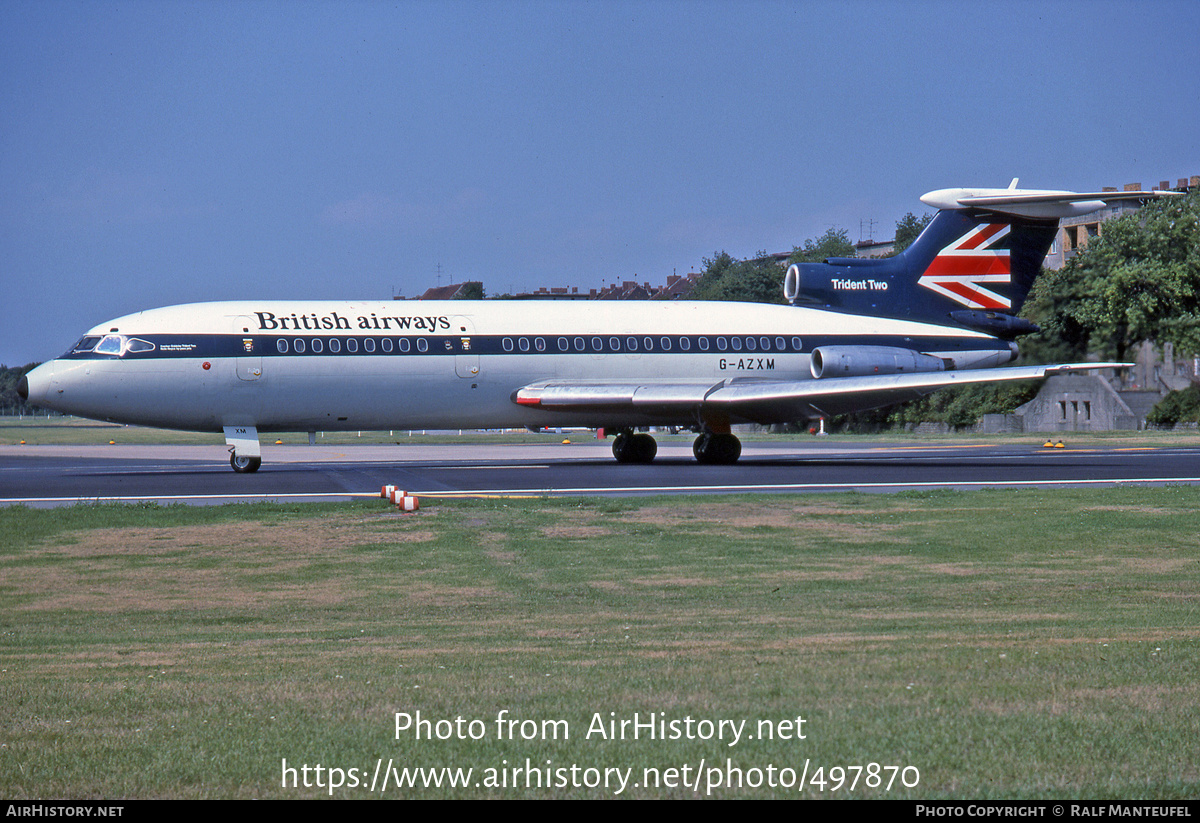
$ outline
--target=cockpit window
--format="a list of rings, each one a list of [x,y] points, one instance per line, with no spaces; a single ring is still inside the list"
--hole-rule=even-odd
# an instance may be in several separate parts
[[[71,354],[83,353],[92,351],[101,339],[99,336],[84,336],[71,349]]]
[[[127,352],[134,353],[139,353],[153,351],[155,347],[154,343],[138,338],[130,338],[128,343]]]
[[[119,356],[122,352],[124,340],[121,335],[115,334],[110,334],[103,337],[99,344],[95,347],[94,352],[101,354],[106,354]]]
[[[156,350],[157,346],[153,342],[140,338],[128,337],[114,332],[103,336],[98,335],[84,336],[71,349],[68,354],[72,355],[92,353],[119,357],[127,353],[146,353]]]

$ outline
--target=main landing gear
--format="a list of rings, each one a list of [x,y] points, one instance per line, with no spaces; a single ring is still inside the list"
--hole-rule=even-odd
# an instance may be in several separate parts
[[[647,464],[653,461],[657,453],[657,442],[648,434],[629,431],[621,431],[614,440],[612,447],[613,454],[618,463],[636,463]]]
[[[736,463],[741,453],[741,444],[739,439],[731,433],[718,433],[702,432],[693,443],[693,453],[697,461],[703,464],[720,465],[730,465]]]
[[[699,434],[693,445],[693,453],[698,463],[710,465],[730,465],[736,463],[741,453],[741,444],[739,439],[731,433],[717,433],[705,431]],[[612,449],[615,459],[620,463],[648,464],[653,461],[657,453],[657,442],[648,434],[626,430],[618,433],[613,442]]]

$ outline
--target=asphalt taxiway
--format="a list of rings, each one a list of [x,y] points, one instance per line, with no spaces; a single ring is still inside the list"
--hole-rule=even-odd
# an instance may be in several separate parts
[[[331,501],[378,496],[381,485],[394,484],[421,497],[481,496],[707,494],[753,492],[790,493],[841,491],[883,492],[937,488],[958,489],[1200,483],[1200,446],[1087,446],[1047,449],[1033,436],[1027,444],[834,443],[820,440],[746,441],[742,459],[734,466],[703,466],[692,460],[690,440],[660,441],[659,456],[651,465],[616,464],[607,442],[535,445],[263,446],[263,467],[253,475],[234,474],[222,446],[0,446],[0,505],[50,506],[97,501],[215,504],[239,501]]]

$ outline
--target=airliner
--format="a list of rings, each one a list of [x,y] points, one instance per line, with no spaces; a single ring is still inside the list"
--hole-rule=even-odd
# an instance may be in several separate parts
[[[1073,192],[1018,189],[1015,178],[1007,189],[942,189],[920,198],[939,210],[911,247],[892,258],[830,258],[821,263],[791,265],[782,280],[788,305],[695,301],[244,301],[189,304],[138,312],[96,325],[60,357],[37,367],[19,381],[18,391],[30,404],[86,418],[164,428],[224,433],[234,471],[252,473],[261,467],[260,433],[432,428],[587,427],[613,434],[612,454],[621,463],[650,463],[658,445],[646,428],[669,426],[694,431],[693,456],[704,464],[734,464],[742,452],[732,424],[808,421],[915,399],[946,386],[1039,378],[1055,372],[1120,367],[1123,363],[1088,363],[1002,367],[1018,358],[1017,337],[1038,329],[1018,315],[1063,217],[1090,213],[1118,200],[1148,200],[1171,192]]]

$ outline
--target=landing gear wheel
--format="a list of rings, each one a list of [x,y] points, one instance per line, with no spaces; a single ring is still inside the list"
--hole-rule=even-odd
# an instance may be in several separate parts
[[[653,461],[657,453],[657,443],[650,435],[642,433],[620,433],[614,440],[612,447],[614,457],[620,463],[634,463],[647,464]]]
[[[236,453],[231,454],[230,461],[231,466],[236,473],[252,473],[257,471],[261,465],[261,457],[252,457],[239,455]]]
[[[741,444],[737,437],[728,433],[706,433],[699,434],[693,444],[693,453],[699,463],[713,465],[730,465],[737,462],[741,453]]]

